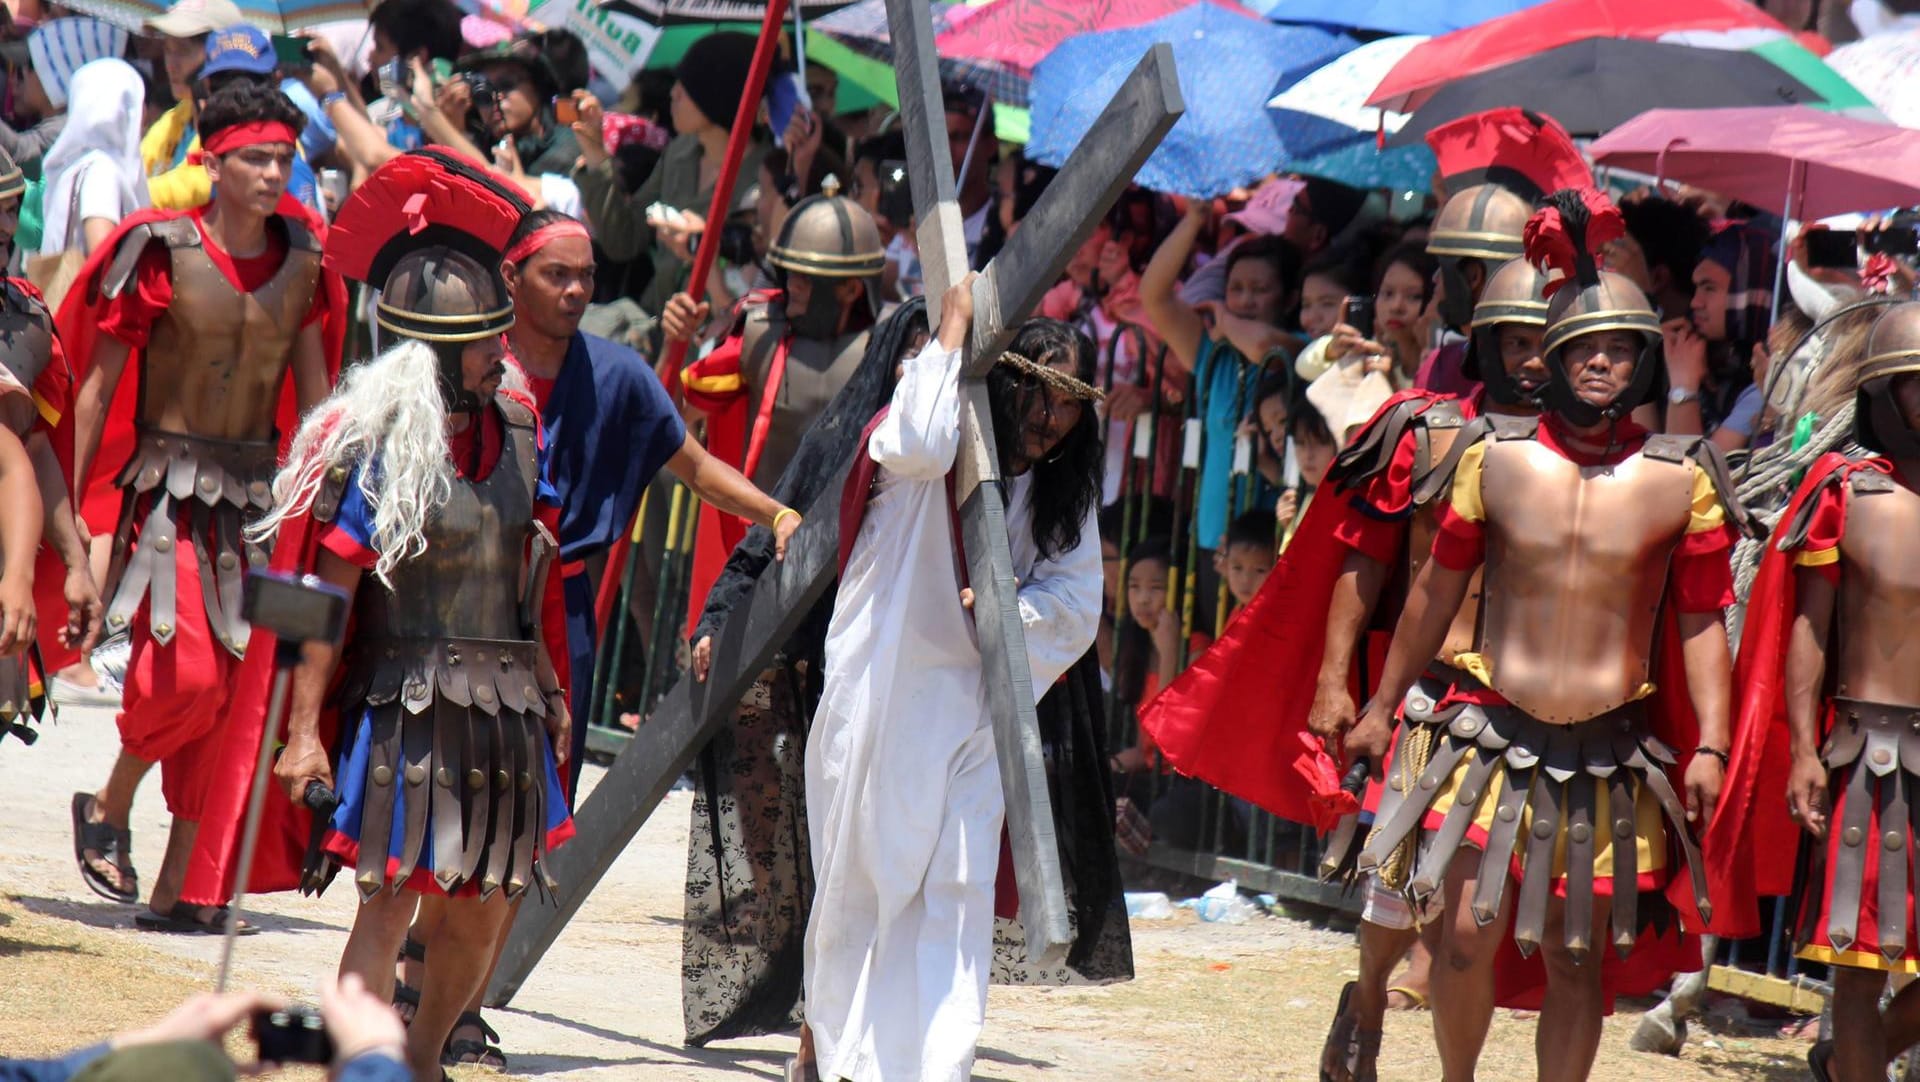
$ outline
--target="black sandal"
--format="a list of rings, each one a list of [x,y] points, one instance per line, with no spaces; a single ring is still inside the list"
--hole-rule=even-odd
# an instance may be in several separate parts
[[[461,1013],[453,1029],[478,1028],[486,1040],[475,1040],[470,1038],[450,1039],[443,1050],[441,1061],[442,1065],[469,1065],[505,1071],[506,1059],[498,1043],[502,1038],[477,1012],[470,1011]]]
[[[92,793],[75,792],[71,804],[75,858],[83,879],[94,892],[105,899],[126,904],[136,904],[139,899],[138,875],[131,861],[131,833],[129,828],[117,828],[106,822],[90,822],[86,816],[95,799]],[[85,854],[90,850],[100,854],[100,859],[115,866],[130,885],[124,892],[118,888],[87,860]]]
[[[1342,989],[1323,1050],[1319,1075],[1321,1082],[1376,1082],[1377,1061],[1383,1034],[1380,1030],[1359,1030],[1357,1021],[1347,1012],[1357,982],[1348,982]]]
[[[135,916],[135,925],[143,931],[173,934],[202,934],[223,935],[227,932],[229,922],[234,919],[228,906],[217,906],[211,919],[202,922],[198,916],[199,906],[184,901],[177,902],[164,914],[148,910]],[[242,923],[234,934],[241,936],[255,935],[261,930],[258,926]]]
[[[1815,1042],[1809,1050],[1806,1057],[1810,1071],[1817,1082],[1832,1082],[1830,1063],[1834,1048],[1834,1042],[1830,1039]]]

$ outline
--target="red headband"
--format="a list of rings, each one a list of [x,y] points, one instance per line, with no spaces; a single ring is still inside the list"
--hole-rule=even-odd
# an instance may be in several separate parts
[[[579,221],[568,218],[539,228],[508,250],[503,257],[505,262],[521,263],[551,242],[568,237],[590,239],[589,231]]]
[[[203,149],[207,154],[222,155],[245,146],[261,144],[282,143],[292,145],[297,144],[298,135],[290,125],[275,121],[257,121],[224,128],[203,142]]]

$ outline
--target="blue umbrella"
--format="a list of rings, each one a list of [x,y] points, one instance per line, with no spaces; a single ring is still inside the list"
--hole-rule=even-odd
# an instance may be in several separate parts
[[[1062,43],[1036,67],[1030,95],[1032,126],[1027,158],[1058,167],[1089,131],[1112,94],[1151,44],[1171,43],[1187,111],[1135,177],[1147,188],[1193,196],[1214,196],[1280,169],[1291,153],[1264,106],[1273,93],[1355,46],[1353,39],[1317,28],[1282,28],[1205,2],[1141,26],[1074,37]]]
[[[1400,34],[1438,35],[1471,26],[1537,5],[1543,0],[1272,0],[1262,12],[1268,19],[1285,23],[1306,23]]]
[[[1378,149],[1374,135],[1368,133],[1343,148],[1288,162],[1286,171],[1334,180],[1354,188],[1425,192],[1429,189],[1437,164],[1433,152],[1424,145]]]

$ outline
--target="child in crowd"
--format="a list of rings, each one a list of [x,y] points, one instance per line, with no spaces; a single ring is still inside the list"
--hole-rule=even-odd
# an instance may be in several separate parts
[[[1215,557],[1216,568],[1224,578],[1236,611],[1251,602],[1271,572],[1276,558],[1278,527],[1276,514],[1255,509],[1239,515],[1229,525],[1224,544]]]
[[[1350,252],[1329,250],[1315,257],[1303,270],[1299,322],[1301,330],[1310,340],[1296,358],[1294,371],[1303,382],[1312,382],[1331,367],[1333,360],[1326,355],[1334,332],[1342,326],[1348,298],[1365,296],[1368,291],[1367,275]]]

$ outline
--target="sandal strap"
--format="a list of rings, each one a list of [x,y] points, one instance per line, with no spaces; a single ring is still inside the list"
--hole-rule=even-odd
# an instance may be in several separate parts
[[[403,941],[400,951],[401,960],[410,960],[424,963],[426,959],[426,946],[409,935]]]
[[[501,1039],[500,1035],[485,1021],[479,1011],[467,1011],[461,1013],[455,1024],[455,1029],[466,1027],[471,1027],[479,1029],[488,1041],[497,1044]]]

